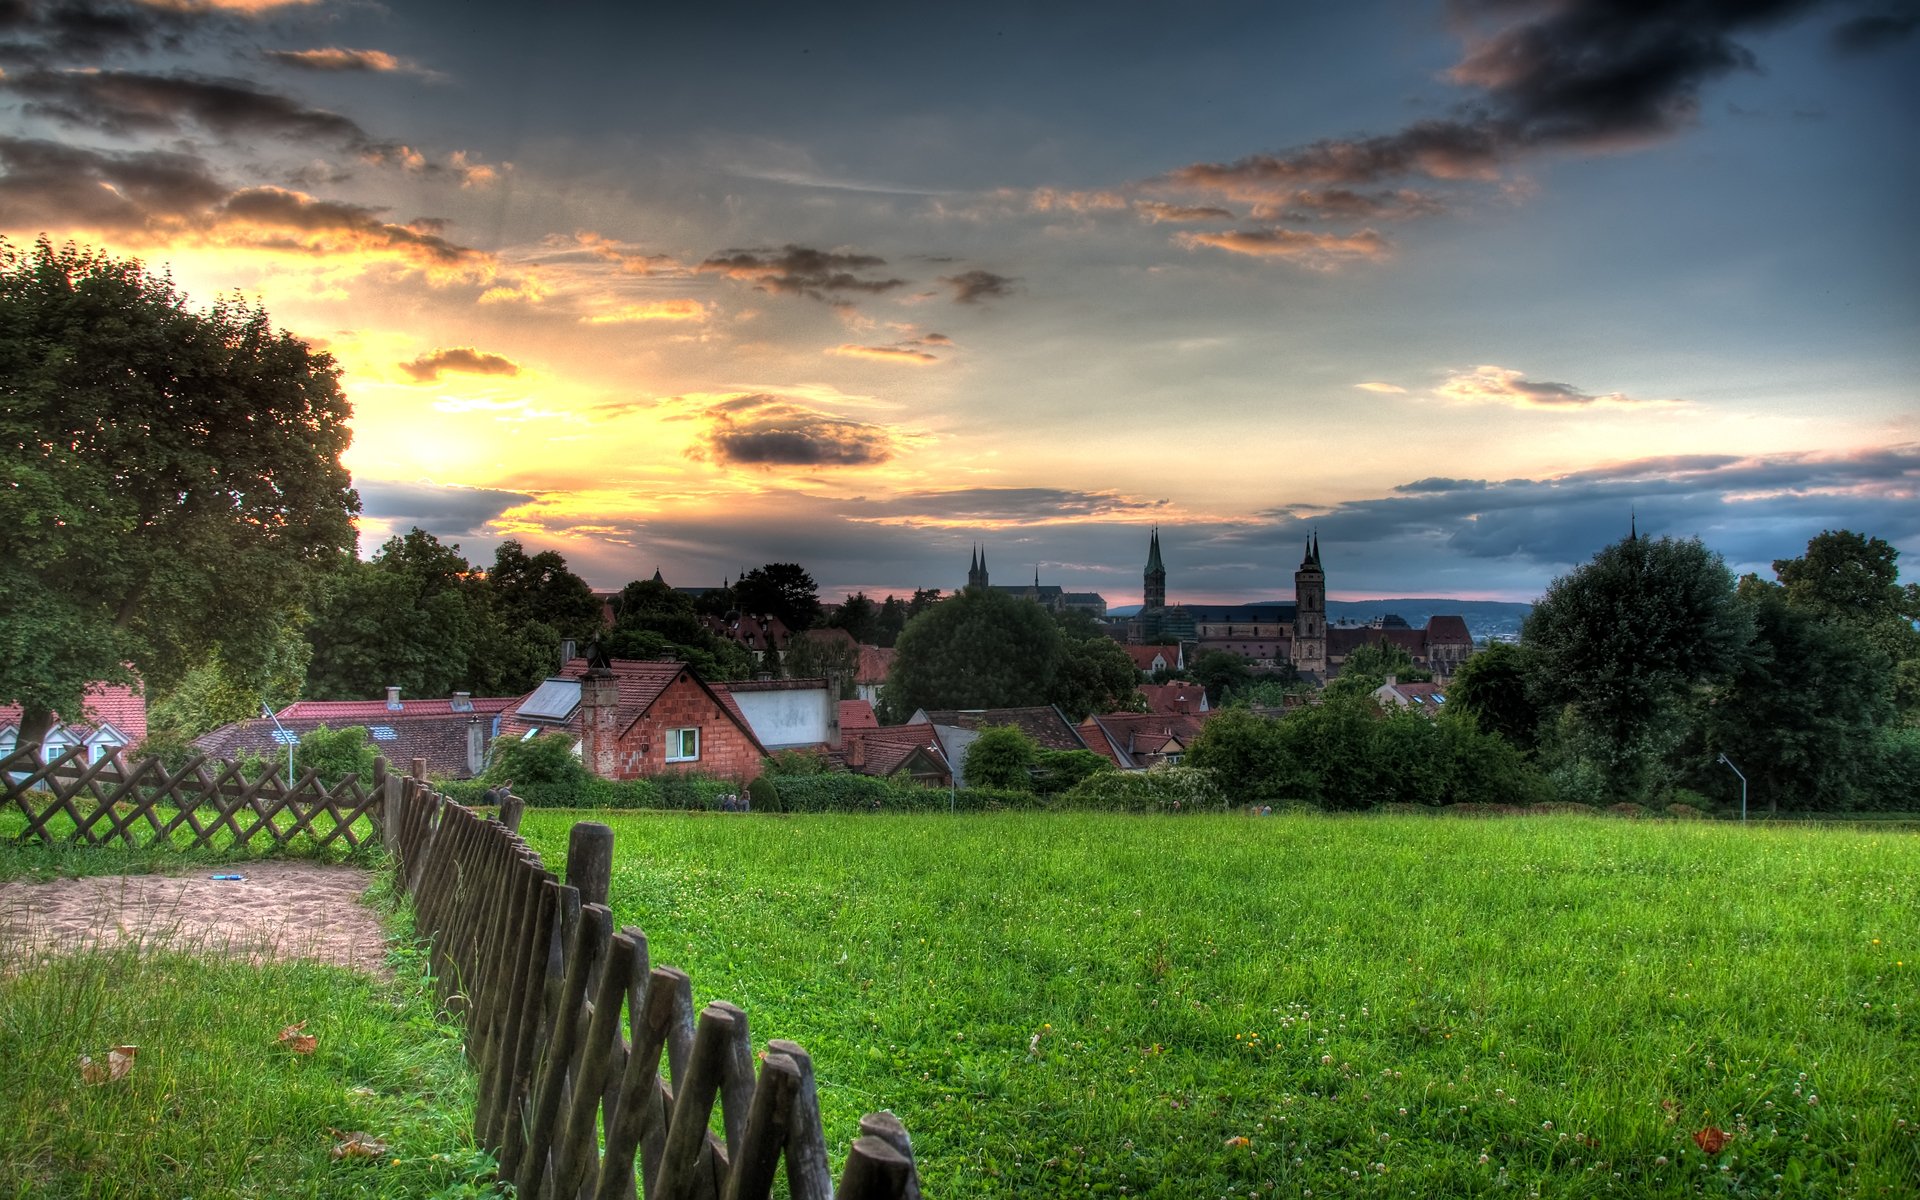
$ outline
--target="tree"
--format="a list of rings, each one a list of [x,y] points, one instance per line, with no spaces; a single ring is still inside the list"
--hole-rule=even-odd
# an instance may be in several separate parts
[[[294,620],[284,624],[266,662],[254,671],[244,672],[224,659],[217,646],[172,687],[148,704],[148,749],[184,750],[192,740],[225,724],[259,716],[262,705],[276,710],[302,696],[311,649]]]
[[[1251,671],[1242,657],[1227,651],[1213,650],[1200,655],[1192,662],[1189,669],[1194,680],[1202,684],[1206,691],[1211,704],[1218,705],[1226,691],[1243,689],[1251,681]]]
[[[1732,577],[1718,556],[1695,540],[1629,538],[1602,549],[1591,562],[1555,580],[1524,622],[1521,642],[1532,656],[1540,695],[1550,707],[1566,706],[1594,736],[1606,761],[1598,764],[1621,795],[1644,793],[1649,771],[1684,735],[1690,690],[1725,678],[1733,669],[1752,634],[1752,612],[1736,602]]]
[[[339,457],[350,443],[349,412],[332,359],[270,325],[266,312],[234,299],[194,312],[166,278],[148,275],[140,264],[42,240],[28,253],[0,240],[0,560],[0,700],[22,704],[21,746],[38,745],[56,710],[78,718],[85,684],[99,679],[169,688],[218,646],[223,660],[243,674],[264,669],[285,623],[297,613],[314,582],[352,550],[358,501]]]
[[[1777,560],[1772,565],[1790,603],[1825,620],[1850,625],[1889,658],[1895,705],[1909,722],[1920,721],[1920,632],[1914,625],[1920,618],[1920,584],[1898,584],[1898,549],[1880,539],[1843,530],[1824,532],[1810,540],[1802,558]]]
[[[879,627],[879,612],[871,600],[862,592],[855,592],[847,597],[835,610],[827,622],[828,627],[846,630],[856,643],[875,645]]]
[[[506,626],[517,627],[537,623],[553,628],[562,637],[584,642],[600,631],[601,604],[585,581],[568,569],[565,557],[550,549],[528,557],[520,543],[509,538],[497,548],[493,565],[484,580],[494,613]]]
[[[309,698],[364,699],[394,685],[410,696],[444,696],[456,689],[469,690],[476,663],[483,596],[457,544],[448,545],[415,526],[403,537],[390,538],[369,563],[355,563],[337,574],[323,594],[307,637],[314,650],[306,684]]]
[[[1364,682],[1364,691],[1371,692],[1384,684],[1386,677],[1393,674],[1399,683],[1426,682],[1432,679],[1431,673],[1417,667],[1410,652],[1390,641],[1364,642],[1346,656],[1341,665],[1339,681],[1351,680]]]
[[[884,697],[889,716],[898,721],[920,708],[989,708],[1032,705],[1047,703],[1064,653],[1058,628],[1043,608],[1026,600],[995,591],[969,588],[913,617],[898,640]]]
[[[812,628],[818,618],[821,608],[814,579],[801,567],[793,563],[771,563],[749,571],[734,583],[733,589],[739,612],[779,617],[790,632],[796,633]]]
[[[907,603],[889,594],[880,607],[876,617],[875,644],[889,648],[894,645],[909,616]]]
[[[1540,714],[1529,694],[1529,662],[1527,652],[1518,645],[1503,642],[1493,644],[1466,659],[1458,668],[1446,693],[1449,706],[1472,715],[1484,731],[1499,735],[1523,750],[1535,745]]]
[[[1032,772],[1040,753],[1037,744],[1021,730],[1012,726],[991,726],[981,730],[964,754],[964,776],[968,786],[1030,791],[1034,788]]]
[[[687,662],[702,677],[711,680],[745,679],[754,674],[756,665],[746,649],[711,632],[695,611],[694,600],[661,582],[649,579],[629,582],[616,602],[616,620],[613,629],[605,635],[603,646],[611,657],[646,659],[666,658]]]
[[[1726,752],[1750,779],[1754,801],[1771,809],[1840,809],[1854,806],[1858,789],[1875,756],[1879,730],[1893,717],[1893,686],[1887,657],[1852,623],[1825,619],[1790,599],[1791,590],[1748,576],[1740,582],[1739,596],[1754,614],[1755,636],[1728,681],[1706,707],[1707,748]]]
[[[787,673],[792,678],[825,678],[838,681],[837,699],[846,700],[856,698],[860,655],[859,647],[837,636],[820,631],[810,631],[796,636],[790,641],[784,660]]]
[[[1105,635],[1097,633],[1092,637],[1064,639],[1060,665],[1049,693],[1052,702],[1059,705],[1071,720],[1078,721],[1093,713],[1145,710],[1146,704],[1137,687],[1138,671],[1132,659],[1120,645]]]

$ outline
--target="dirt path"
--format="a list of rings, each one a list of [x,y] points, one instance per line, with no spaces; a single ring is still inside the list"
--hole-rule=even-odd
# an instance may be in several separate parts
[[[185,875],[104,876],[43,882],[0,882],[0,943],[7,957],[34,951],[60,952],[137,941],[252,958],[312,959],[384,976],[384,937],[377,917],[359,898],[373,883],[370,872],[355,868],[275,861],[200,868]],[[215,874],[242,874],[244,881],[214,881]]]

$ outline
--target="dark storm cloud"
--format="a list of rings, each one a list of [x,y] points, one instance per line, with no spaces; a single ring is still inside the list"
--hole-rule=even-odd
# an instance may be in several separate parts
[[[983,269],[974,269],[951,276],[940,277],[940,282],[946,283],[953,289],[955,303],[974,304],[987,300],[1004,298],[1013,295],[1015,280]]]
[[[1456,0],[1453,7],[1466,32],[1466,54],[1449,73],[1451,81],[1478,89],[1478,98],[1451,117],[1418,121],[1390,134],[1318,141],[1284,154],[1256,154],[1228,163],[1199,163],[1171,172],[1162,181],[1258,202],[1283,203],[1298,188],[1363,185],[1409,176],[1443,179],[1491,178],[1511,158],[1541,149],[1617,147],[1668,137],[1695,120],[1702,86],[1731,72],[1758,69],[1756,57],[1735,38],[1789,22],[1819,6],[1823,0],[1703,0],[1693,3],[1620,3],[1615,0]]]
[[[882,257],[851,252],[826,251],[789,244],[777,250],[728,250],[700,262],[697,270],[751,283],[757,288],[776,293],[799,295],[821,300],[840,301],[850,294],[878,294],[904,285],[905,281],[897,278],[871,279],[860,274],[887,265]]]
[[[362,502],[362,516],[388,522],[397,527],[416,525],[440,535],[448,532],[458,535],[476,532],[508,510],[536,500],[535,495],[505,490],[392,481],[355,479],[355,485]]]
[[[1832,30],[1831,41],[1836,52],[1847,55],[1868,54],[1895,46],[1909,39],[1920,26],[1920,12],[1909,6],[1904,11],[1864,15],[1844,22]]]
[[[216,214],[230,227],[229,232],[248,234],[256,245],[323,253],[358,250],[393,253],[418,265],[437,268],[479,267],[489,259],[484,253],[457,244],[440,235],[445,222],[425,217],[403,225],[382,220],[379,209],[338,202],[318,200],[300,193],[269,186],[236,191]],[[282,232],[299,238],[274,237]]]
[[[846,513],[855,520],[879,522],[931,522],[978,521],[998,524],[1040,522],[1095,516],[1148,513],[1167,504],[1165,500],[1147,501],[1112,492],[1036,487],[980,487],[896,493],[883,499],[860,498],[846,503]]]
[[[135,54],[178,47],[184,34],[196,26],[231,19],[225,14],[185,7],[93,0],[41,3],[30,0],[13,0],[0,4],[0,61],[42,65],[69,62],[96,62],[120,53]]]
[[[183,74],[161,75],[129,71],[37,71],[0,79],[0,87],[21,96],[28,113],[116,135],[184,133],[192,125],[226,138],[270,136],[335,142],[358,149],[376,149],[363,128],[346,117],[301,105],[287,97],[263,91],[244,81]]]
[[[731,465],[767,467],[825,467],[870,466],[886,462],[896,454],[903,436],[897,431],[881,425],[849,420],[783,397],[766,394],[748,394],[711,404],[691,416],[707,426],[691,456]]]
[[[199,213],[225,199],[229,188],[213,177],[205,161],[190,155],[160,151],[113,153],[85,150],[43,140],[0,137],[0,210],[15,227],[80,226],[104,230],[125,231],[146,228],[153,220]]]
[[[518,364],[503,356],[481,351],[471,347],[455,347],[437,350],[400,365],[401,369],[417,381],[428,382],[437,380],[443,372],[453,372],[511,377],[518,375],[521,369]]]

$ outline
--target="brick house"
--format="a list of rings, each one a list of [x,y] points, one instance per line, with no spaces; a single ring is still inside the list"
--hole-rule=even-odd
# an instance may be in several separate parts
[[[767,751],[728,692],[705,683],[685,662],[612,659],[603,667],[590,669],[586,660],[577,658],[522,699],[502,722],[502,736],[531,737],[544,732],[565,732],[577,737],[582,762],[593,775],[611,779],[641,778],[673,772],[690,772],[748,782],[759,775]]]

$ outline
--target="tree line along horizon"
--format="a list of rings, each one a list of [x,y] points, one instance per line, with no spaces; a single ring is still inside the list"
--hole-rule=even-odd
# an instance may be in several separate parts
[[[195,311],[171,283],[131,261],[43,239],[27,250],[0,239],[0,430],[10,450],[0,500],[0,701],[22,705],[21,745],[34,745],[56,712],[78,712],[89,682],[139,680],[149,691],[154,742],[181,745],[209,729],[300,697],[361,699],[394,685],[413,695],[520,694],[552,672],[561,639],[596,640],[612,657],[681,659],[712,679],[853,672],[818,640],[800,639],[760,662],[701,618],[737,610],[776,615],[795,633],[823,624],[896,649],[882,719],[926,709],[1058,704],[1072,716],[1140,707],[1133,660],[1084,613],[1059,613],[983,588],[873,600],[859,592],[828,611],[799,563],[769,563],[697,598],[652,579],[628,583],[603,629],[601,602],[558,554],[504,541],[484,570],[418,527],[360,560],[352,517],[360,507],[340,457],[352,438],[337,365],[238,297]],[[1626,537],[1549,586],[1513,644],[1495,644],[1463,663],[1428,734],[1397,733],[1405,715],[1371,712],[1370,690],[1388,673],[1412,677],[1412,662],[1386,648],[1359,653],[1315,703],[1280,721],[1255,714],[1302,686],[1285,671],[1258,677],[1230,655],[1205,655],[1188,674],[1237,711],[1210,721],[1187,759],[1234,797],[1353,805],[1504,789],[1519,797],[1643,803],[1725,794],[1724,753],[1753,781],[1755,803],[1786,808],[1920,808],[1920,585],[1899,583],[1898,549],[1876,536],[1829,529],[1774,567],[1775,581],[1735,577],[1699,539]],[[1443,771],[1417,744],[1450,737]]]

